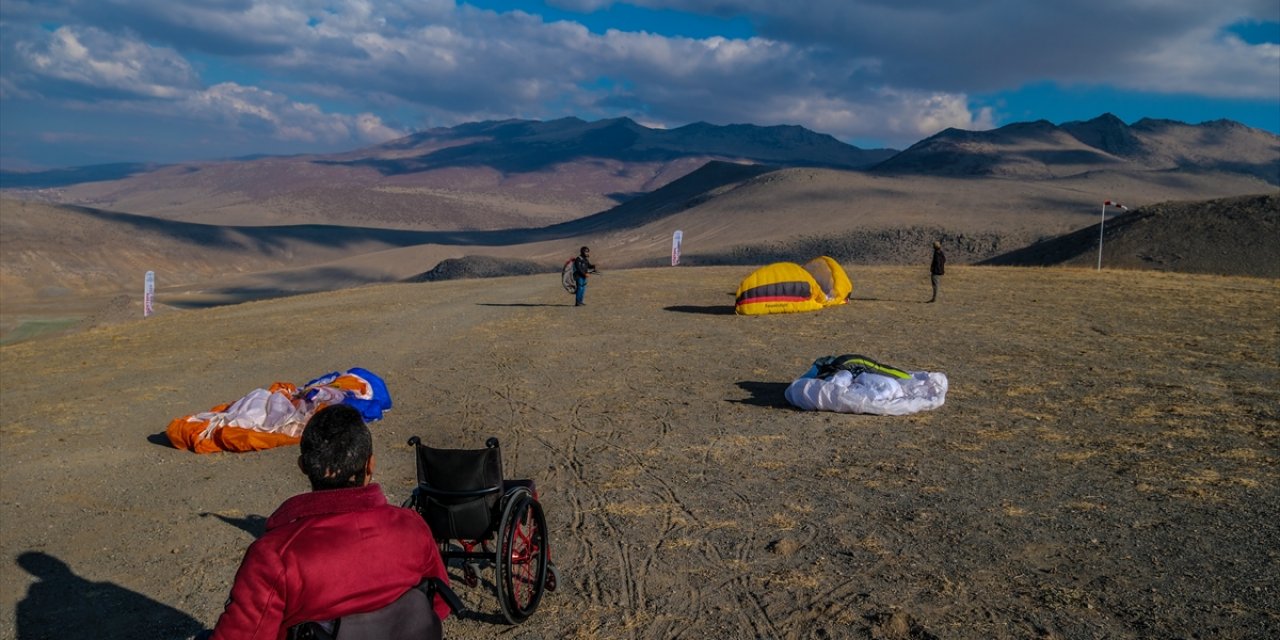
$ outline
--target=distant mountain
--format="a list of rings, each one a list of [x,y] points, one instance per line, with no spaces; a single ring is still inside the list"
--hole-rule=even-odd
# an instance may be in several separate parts
[[[1046,120],[1012,124],[989,131],[945,130],[918,143],[870,169],[877,174],[919,174],[962,177],[985,176],[1039,179],[1068,177],[1094,171],[1175,171],[1199,173],[1218,172],[1253,176],[1273,185],[1280,185],[1280,136],[1223,119],[1194,125],[1174,121],[1143,119],[1129,126],[1110,113],[1085,122],[1069,122],[1057,127]]]
[[[887,149],[865,150],[798,126],[714,125],[699,122],[671,130],[647,128],[626,117],[590,122],[571,117],[548,122],[517,120],[473,123],[416,134],[358,152],[364,157],[334,161],[374,167],[387,176],[451,167],[486,166],[508,173],[543,171],[553,166],[585,160],[612,160],[630,163],[668,162],[688,157],[789,166],[815,166],[851,169],[865,168],[891,157],[896,151]]]
[[[638,196],[655,191],[713,161],[780,167],[826,167],[848,169],[870,166],[895,154],[893,150],[863,150],[801,127],[693,124],[673,130],[651,129],[626,118],[591,122],[567,118],[548,122],[517,120],[480,122],[426,131],[378,145],[337,154],[278,157],[169,165],[134,171],[122,166],[115,175],[77,170],[5,181],[4,186],[45,189],[22,196],[51,203],[80,205],[182,221],[221,225],[326,224],[420,230],[483,230],[544,227],[604,211]]]

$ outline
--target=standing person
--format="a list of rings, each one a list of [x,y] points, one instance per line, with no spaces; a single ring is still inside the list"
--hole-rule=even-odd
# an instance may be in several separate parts
[[[933,254],[930,268],[932,291],[932,296],[928,302],[931,303],[935,302],[937,298],[940,278],[944,275],[946,258],[943,252],[939,241],[933,242]]]
[[[228,602],[212,633],[212,640],[284,640],[290,627],[308,621],[325,621],[382,609],[427,578],[447,585],[448,577],[432,533],[421,516],[412,510],[389,505],[379,485],[371,482],[374,465],[371,435],[359,412],[348,405],[332,405],[317,412],[306,425],[300,444],[299,466],[309,479],[313,491],[289,498],[267,519],[265,535],[250,545],[237,572]],[[442,622],[450,609],[438,593],[433,600],[435,614]]]
[[[590,251],[587,246],[581,247],[579,256],[574,259],[574,274],[576,283],[575,300],[575,306],[584,306],[585,289],[587,285],[587,279],[589,274],[597,272],[595,265],[590,262]]]

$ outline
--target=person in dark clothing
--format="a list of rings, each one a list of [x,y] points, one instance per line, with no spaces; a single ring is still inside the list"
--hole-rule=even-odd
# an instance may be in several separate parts
[[[940,242],[936,241],[933,244],[933,254],[930,269],[932,289],[932,296],[927,302],[932,303],[937,300],[940,277],[944,275],[946,258],[942,250]]]
[[[575,302],[575,306],[581,306],[585,305],[584,298],[588,275],[597,272],[595,265],[590,262],[590,251],[588,247],[584,246],[580,248],[580,254],[574,260],[574,276],[576,281]]]

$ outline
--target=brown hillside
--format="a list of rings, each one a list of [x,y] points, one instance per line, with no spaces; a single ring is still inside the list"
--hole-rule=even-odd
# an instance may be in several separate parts
[[[1109,219],[1103,226],[1101,260],[1106,267],[1280,278],[1280,192],[1267,195],[1247,196],[1199,202],[1173,202],[1153,204]],[[1096,266],[1098,258],[1099,224],[1080,231],[1014,251],[984,262],[995,265],[1048,265]]]
[[[9,201],[1,202],[0,273],[4,303],[0,310],[0,339],[98,321],[94,318],[139,316],[141,273],[157,271],[161,305],[202,306],[401,280],[431,271],[440,261],[478,255],[520,266],[531,260],[554,271],[583,244],[591,245],[604,270],[669,263],[671,233],[683,229],[685,264],[738,264],[801,259],[825,253],[847,264],[905,264],[926,262],[932,240],[946,241],[953,264],[978,262],[1095,224],[1099,203],[1122,194],[1129,205],[1257,193],[1266,185],[1255,178],[1222,175],[1102,172],[1049,181],[888,176],[824,169],[792,169],[764,172],[762,167],[717,163],[706,166],[642,198],[580,220],[540,228],[499,231],[415,231],[352,227],[238,227],[199,225],[86,209],[58,209]]]

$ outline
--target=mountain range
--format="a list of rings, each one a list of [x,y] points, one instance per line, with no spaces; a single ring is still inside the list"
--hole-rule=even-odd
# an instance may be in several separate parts
[[[324,224],[421,230],[530,228],[567,221],[602,211],[658,189],[714,160],[779,168],[823,168],[886,176],[995,177],[1036,180],[1075,178],[1092,173],[1130,174],[1160,172],[1247,177],[1280,186],[1280,137],[1232,122],[1218,121],[1195,125],[1147,118],[1129,126],[1108,113],[1092,120],[1054,125],[1046,121],[1017,123],[989,131],[945,130],[900,152],[888,149],[865,150],[801,127],[693,124],[670,130],[648,128],[625,118],[592,122],[569,118],[546,122],[515,120],[474,123],[425,131],[375,146],[338,154],[256,158],[172,165],[119,164],[41,172],[0,174],[0,185],[27,198],[207,224],[244,225]]]
[[[1142,119],[1129,126],[1110,113],[1090,120],[1069,122],[1057,127],[1046,120],[1013,124],[990,131],[966,131],[950,128],[922,141],[871,168],[876,173],[1010,177],[1043,179],[1067,177],[1093,171],[1169,171],[1250,175],[1280,187],[1280,144],[1276,136],[1225,119],[1194,125],[1168,120]]]

